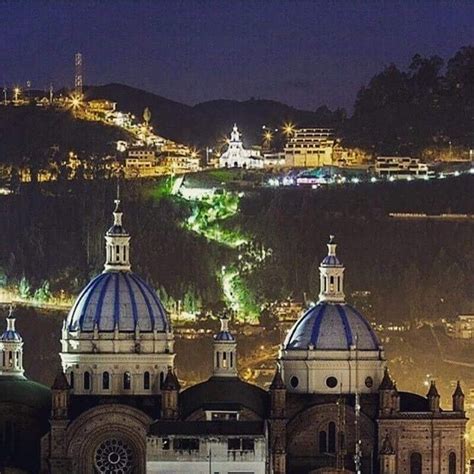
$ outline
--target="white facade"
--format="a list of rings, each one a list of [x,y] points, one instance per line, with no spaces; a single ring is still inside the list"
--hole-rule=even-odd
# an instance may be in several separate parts
[[[259,151],[255,150],[250,150],[244,149],[237,126],[235,123],[231,134],[227,150],[220,156],[219,165],[222,168],[263,168],[264,164],[264,161]]]
[[[166,474],[186,474],[191,473],[207,474],[211,473],[228,474],[242,473],[247,474],[266,474],[266,445],[265,436],[234,436],[230,437],[215,435],[210,436],[202,435],[193,437],[176,435],[171,437],[147,437],[147,464],[146,469],[147,473]],[[187,449],[179,449],[184,445]]]
[[[295,129],[294,133],[285,146],[285,164],[289,167],[316,167],[329,165],[333,165],[333,151],[335,143],[333,130],[329,128],[301,128]]]
[[[398,179],[427,178],[433,175],[427,164],[421,162],[419,158],[390,156],[382,156],[376,158],[375,169],[376,174],[381,177],[392,177]]]

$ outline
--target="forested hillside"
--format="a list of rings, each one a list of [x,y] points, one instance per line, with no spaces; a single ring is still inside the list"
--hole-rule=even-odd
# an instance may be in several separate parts
[[[240,291],[246,292],[245,299],[260,308],[271,302],[289,297],[316,299],[318,291],[318,265],[325,253],[328,236],[332,233],[338,237],[340,257],[346,265],[347,294],[357,291],[371,291],[367,309],[380,320],[413,320],[420,318],[454,317],[459,312],[473,310],[470,306],[474,296],[474,225],[472,221],[450,222],[431,220],[407,221],[391,219],[388,212],[455,213],[474,213],[472,191],[474,178],[470,176],[432,182],[392,183],[340,187],[318,191],[258,189],[240,199],[240,211],[222,225],[249,237],[253,248],[272,249],[262,264],[240,268]],[[17,284],[24,276],[32,292],[48,283],[49,291],[76,294],[91,275],[102,270],[104,256],[104,233],[111,221],[114,191],[113,182],[78,182],[65,189],[54,183],[43,187],[43,191],[30,187],[19,194],[2,197],[0,247],[0,264],[3,284]],[[189,309],[211,310],[223,307],[224,297],[219,276],[222,268],[245,249],[227,247],[191,231],[185,224],[192,212],[192,203],[173,196],[158,197],[155,183],[142,184],[128,183],[124,187],[124,222],[132,237],[132,264],[134,269],[150,281],[167,303],[179,300]]]

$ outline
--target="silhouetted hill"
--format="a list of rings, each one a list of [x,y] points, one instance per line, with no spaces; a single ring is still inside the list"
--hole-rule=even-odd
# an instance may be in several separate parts
[[[32,166],[40,167],[55,157],[59,158],[73,150],[77,153],[92,154],[102,154],[114,152],[116,140],[128,139],[128,134],[120,128],[96,122],[92,122],[76,119],[69,111],[38,107],[34,105],[25,107],[4,106],[0,107],[0,163],[24,164],[30,161]]]
[[[125,85],[113,83],[101,86],[91,86],[87,88],[86,98],[104,98],[117,102],[119,110],[132,112],[137,118],[141,116],[145,107],[149,107],[152,113],[152,122],[158,133],[166,137],[180,142],[202,146],[207,145],[213,145],[224,135],[228,135],[233,124],[237,123],[243,133],[248,145],[259,143],[261,139],[262,126],[266,125],[273,128],[281,126],[285,121],[291,121],[301,126],[339,126],[343,117],[343,111],[331,111],[324,106],[315,111],[307,111],[299,110],[282,103],[271,100],[251,99],[246,101],[226,100],[215,100],[191,106],[170,100],[161,96]]]

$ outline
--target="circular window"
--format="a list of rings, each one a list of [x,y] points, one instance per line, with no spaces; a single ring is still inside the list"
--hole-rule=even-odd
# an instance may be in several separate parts
[[[330,388],[334,388],[337,386],[338,382],[337,378],[336,378],[332,376],[326,379],[326,385]]]
[[[367,388],[371,388],[373,385],[373,381],[372,377],[368,376],[365,380],[365,384]]]
[[[298,378],[296,376],[292,376],[290,380],[290,385],[294,388],[296,388],[298,386],[299,382]]]
[[[95,453],[95,466],[100,474],[127,474],[132,471],[133,463],[133,453],[131,448],[126,443],[119,439],[111,438],[101,443]]]

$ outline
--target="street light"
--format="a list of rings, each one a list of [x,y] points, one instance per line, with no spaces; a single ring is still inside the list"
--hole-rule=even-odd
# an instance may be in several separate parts
[[[282,130],[285,136],[288,138],[294,134],[295,128],[294,124],[290,122],[285,122],[287,123],[284,123]]]
[[[17,102],[19,98],[20,92],[21,94],[21,89],[17,86],[16,86],[13,91],[14,93],[14,101]]]

